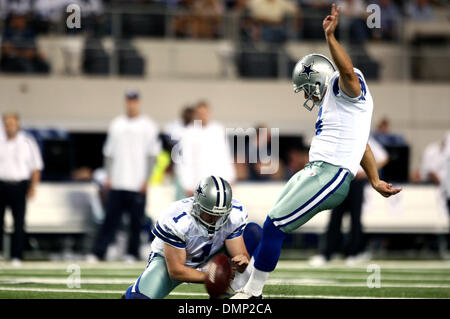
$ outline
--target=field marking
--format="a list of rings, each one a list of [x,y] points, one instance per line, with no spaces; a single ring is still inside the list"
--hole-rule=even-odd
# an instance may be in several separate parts
[[[321,282],[317,281],[313,282],[306,282],[300,279],[291,279],[287,281],[275,279],[269,279],[266,284],[269,285],[275,285],[290,286],[288,285],[297,286],[318,286],[341,287],[367,287],[367,282],[359,283],[344,283],[328,281],[329,282]],[[450,288],[450,284],[418,284],[398,283],[400,284],[392,283],[383,283],[383,279],[380,280],[381,288],[443,288],[447,289]]]
[[[450,270],[450,260],[419,261],[410,261],[406,260],[402,261],[373,260],[368,261],[364,262],[359,265],[351,267],[346,265],[344,261],[332,261],[328,264],[322,267],[318,267],[316,268],[309,265],[307,261],[293,261],[281,260],[277,265],[276,269],[313,269],[336,270],[367,269],[365,268],[370,264],[378,264],[381,268],[390,269],[404,269],[405,271],[417,269],[419,270],[423,269],[432,270],[435,268],[447,269]]]
[[[95,290],[79,289],[73,288],[75,289],[70,289],[48,288],[37,288],[15,287],[0,287],[0,291],[22,291],[43,292],[56,292],[87,293],[98,293],[113,294],[117,294],[124,293],[124,291],[114,290]]]
[[[269,280],[282,280],[286,281],[295,280],[299,282],[329,282],[331,278],[333,282],[339,282],[340,279],[359,281],[365,281],[370,274],[369,273],[358,275],[339,275],[315,274],[311,275],[299,274],[280,275],[278,272],[270,275]],[[433,282],[438,282],[444,285],[450,285],[450,276],[430,276],[401,276],[384,274],[381,271],[382,280],[389,281],[400,282],[398,283],[413,281],[422,282],[426,282],[426,284],[436,284]],[[17,276],[9,275],[0,275],[0,283],[6,281],[12,281],[44,283],[64,283],[68,275],[66,274],[59,276],[29,276],[21,274]],[[116,278],[105,277],[100,275],[97,277],[89,276],[83,277],[83,273],[81,273],[81,280],[86,283],[99,284],[106,284],[110,283],[117,284],[133,283],[137,280],[139,273],[133,276]],[[446,281],[446,283],[442,283],[442,281]],[[410,284],[417,284],[415,283],[407,283]]]
[[[345,274],[323,274],[319,273],[313,274],[300,274],[296,276],[292,274],[286,275],[280,275],[279,273],[275,273],[272,275],[270,275],[270,278],[275,279],[287,279],[287,280],[292,278],[297,279],[328,279],[331,277],[335,279],[361,280],[366,280],[370,273],[361,274],[357,275]],[[384,280],[397,281],[435,281],[450,280],[450,273],[448,276],[444,275],[443,276],[433,275],[414,276],[410,275],[407,277],[400,277],[401,275],[384,274],[381,269],[380,275]]]
[[[385,297],[363,296],[346,296],[324,295],[283,295],[279,294],[275,295],[271,294],[268,295],[264,294],[264,298],[276,298],[299,299],[303,298],[310,299],[437,299],[439,298],[419,297]],[[41,292],[82,293],[94,293],[117,294],[123,294],[125,291],[113,290],[97,290],[75,289],[60,289],[38,288],[20,288],[12,287],[10,288],[0,287],[0,291],[20,291]],[[184,293],[178,292],[173,292],[168,295],[173,296],[202,296],[206,297],[209,296],[205,293],[198,293],[188,292]]]
[[[340,287],[368,287],[364,279],[363,282],[350,283],[333,281],[334,280],[309,279],[287,278],[284,280],[271,278],[267,280],[266,285],[274,286],[278,285],[285,286],[299,286],[312,287],[317,286]],[[12,277],[10,278],[0,278],[0,285],[36,284],[66,284],[68,279],[54,278],[43,278],[35,277],[25,278]],[[386,283],[381,280],[381,288],[421,288],[428,289],[426,288],[446,289],[450,288],[450,284],[406,283]],[[126,284],[131,285],[135,282],[135,278],[131,280],[117,279],[88,278],[90,279],[81,279],[80,284],[100,284],[104,285],[121,284]]]
[[[390,269],[403,271],[416,270],[433,270],[446,269],[450,270],[450,260],[425,260],[421,261],[413,260],[394,261],[384,260],[372,260],[357,266],[353,267],[346,266],[344,261],[333,261],[329,264],[322,267],[316,268],[310,266],[307,261],[303,260],[294,261],[290,260],[282,260],[277,264],[277,269],[282,269],[303,270],[307,269],[312,270],[331,270],[344,271],[365,270],[369,264],[377,264],[383,269]],[[67,265],[76,264],[85,269],[102,269],[133,270],[142,271],[147,263],[147,261],[139,261],[133,264],[115,261],[108,262],[89,263],[83,260],[73,261],[47,261],[43,262],[37,261],[27,261],[23,262],[23,266],[19,268],[13,266],[8,262],[0,261],[0,269],[12,270],[25,269],[66,269]]]

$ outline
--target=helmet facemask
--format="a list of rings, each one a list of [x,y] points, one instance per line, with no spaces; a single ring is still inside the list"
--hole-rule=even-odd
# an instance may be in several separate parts
[[[323,96],[325,95],[326,90],[326,86],[325,86],[323,94],[320,93],[320,83],[318,82],[315,84],[306,83],[298,87],[297,88],[294,84],[294,91],[295,93],[299,93],[300,91],[304,91],[307,97],[304,103],[303,104],[304,107],[310,111],[317,105],[317,106],[321,104]],[[316,102],[314,99],[314,97],[318,99]],[[328,76],[327,79],[328,81]]]
[[[211,210],[209,210],[204,207],[202,207],[200,203],[194,201],[193,210],[194,216],[200,223],[203,226],[207,229],[209,233],[213,233],[219,231],[227,222],[232,208],[222,207],[224,208],[215,207]],[[201,216],[202,212],[203,213],[213,216],[217,216],[220,217],[216,222],[212,223],[205,221]]]

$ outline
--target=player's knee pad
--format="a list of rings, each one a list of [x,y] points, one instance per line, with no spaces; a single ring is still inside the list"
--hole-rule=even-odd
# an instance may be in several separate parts
[[[246,246],[246,248],[250,256],[252,256],[254,252],[260,241],[262,234],[262,228],[257,224],[253,222],[249,222],[251,223],[248,223],[244,231],[243,236],[244,242]]]

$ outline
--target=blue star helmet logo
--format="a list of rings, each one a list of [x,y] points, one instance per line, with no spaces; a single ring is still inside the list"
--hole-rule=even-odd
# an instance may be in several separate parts
[[[202,186],[200,184],[196,190],[196,193],[199,195],[201,195],[205,197],[206,197],[205,193],[203,192],[203,188],[207,186],[207,184]]]
[[[305,74],[307,79],[309,80],[310,79],[310,75],[316,73],[320,73],[312,69],[313,63],[313,61],[311,64],[307,66],[308,65],[303,65],[303,69],[300,73],[300,75]]]

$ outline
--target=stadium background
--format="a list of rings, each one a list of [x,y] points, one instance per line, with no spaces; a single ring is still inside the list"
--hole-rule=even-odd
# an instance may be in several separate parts
[[[50,270],[61,262],[81,262],[89,249],[93,234],[102,217],[92,200],[96,195],[96,185],[91,181],[93,171],[102,166],[102,148],[108,123],[123,111],[124,93],[129,88],[138,88],[142,97],[143,112],[156,121],[161,128],[179,117],[183,107],[205,99],[210,104],[213,118],[228,127],[244,129],[261,125],[280,129],[280,155],[286,168],[291,148],[305,152],[312,137],[316,113],[301,108],[302,98],[293,94],[290,78],[292,67],[299,58],[314,51],[329,56],[320,23],[329,10],[330,1],[293,1],[298,13],[280,21],[281,28],[257,38],[252,32],[256,20],[246,1],[99,1],[5,1],[1,2],[1,26],[4,37],[14,16],[26,17],[37,50],[43,54],[40,67],[28,71],[12,69],[0,62],[0,112],[13,111],[20,113],[22,126],[38,139],[45,162],[45,168],[37,196],[30,204],[27,213],[27,238],[26,261],[50,260]],[[389,121],[391,134],[402,137],[405,142],[388,148],[391,160],[384,174],[386,179],[405,187],[401,200],[383,203],[374,198],[364,216],[373,258],[412,260],[446,259],[449,223],[437,186],[419,177],[422,155],[427,145],[442,139],[450,128],[449,52],[450,10],[447,1],[412,1],[389,1],[399,10],[395,13],[381,10],[382,29],[367,29],[365,17],[344,15],[337,34],[349,51],[355,65],[365,73],[375,103],[372,131],[384,118]],[[260,224],[285,179],[282,174],[267,181],[241,179],[235,185],[237,195],[249,208],[249,217]],[[317,252],[328,217],[324,212],[297,234],[291,236],[286,243],[285,259],[303,260]],[[155,220],[159,209],[171,201],[173,194],[171,175],[166,173],[163,179],[152,180],[147,215]],[[434,264],[418,264],[418,278],[430,267],[437,271],[436,280],[443,284],[449,278],[448,263],[441,261]],[[81,29],[67,29],[65,7],[76,2],[81,8]],[[7,261],[2,261],[4,279],[27,277],[27,264],[22,272],[9,268]],[[419,2],[424,2],[429,11],[413,10]],[[7,298],[16,296],[14,290],[5,291]],[[430,296],[442,296],[441,288],[435,286],[436,294]],[[11,228],[11,218],[7,215],[7,230]],[[61,264],[61,281],[64,276],[65,264]],[[348,1],[348,5],[357,7],[358,1]],[[347,270],[339,263],[337,273]],[[305,262],[296,269],[309,269]],[[387,2],[369,1],[363,5]],[[266,194],[262,203],[260,193]],[[119,234],[117,250],[122,239]],[[149,247],[145,242],[143,252]]]

